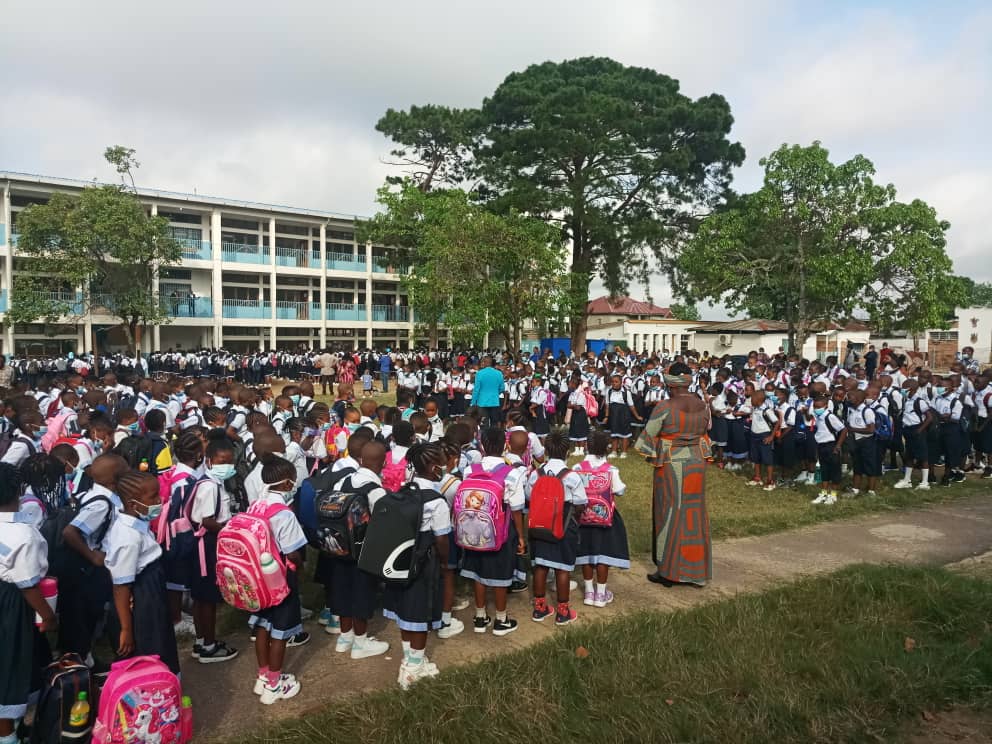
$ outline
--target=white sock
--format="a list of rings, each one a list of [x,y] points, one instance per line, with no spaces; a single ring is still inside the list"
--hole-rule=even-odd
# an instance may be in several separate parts
[[[18,744],[19,741],[17,733],[15,728],[15,731],[8,736],[0,737],[0,744]]]
[[[497,612],[496,614],[497,622],[504,623],[507,621],[507,611]]]
[[[407,658],[408,663],[416,665],[423,663],[425,656],[425,649],[415,650],[411,649]]]
[[[202,638],[196,638],[195,640],[195,644],[198,645],[204,645],[204,639]]]
[[[595,585],[594,580],[584,580],[584,593],[593,593],[595,590]]]
[[[475,607],[475,617],[477,618],[484,619],[486,616],[486,607]]]
[[[598,584],[597,582],[596,587],[596,593],[605,595],[607,590],[607,583]]]
[[[88,667],[92,668],[95,664],[94,658],[90,652],[85,658],[84,662]]]
[[[366,642],[368,634],[364,633],[360,635],[354,635],[354,644],[358,646],[363,646]]]
[[[907,482],[911,482],[912,478],[912,468],[908,467],[904,469],[904,480]]]
[[[452,619],[452,612],[442,612],[442,617],[441,619],[443,624],[450,624]]]
[[[921,483],[928,483],[929,477],[929,469],[921,469]]]
[[[404,659],[408,659],[410,655],[411,651],[411,643],[408,641],[401,641],[404,655]]]
[[[353,642],[355,639],[355,635],[353,630],[340,634],[339,638],[348,642]]]

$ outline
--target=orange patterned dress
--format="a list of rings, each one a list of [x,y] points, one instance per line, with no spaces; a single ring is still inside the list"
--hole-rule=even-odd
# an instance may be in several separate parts
[[[636,450],[655,468],[653,492],[653,558],[661,575],[671,581],[704,585],[712,578],[712,556],[708,516],[705,501],[705,479],[706,465],[705,438],[709,424],[708,410],[704,409],[695,414],[678,411],[669,401],[661,401],[654,409],[636,446]]]

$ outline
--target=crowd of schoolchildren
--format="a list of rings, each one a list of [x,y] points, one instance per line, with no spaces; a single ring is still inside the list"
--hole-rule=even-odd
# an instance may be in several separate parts
[[[118,660],[156,655],[172,674],[181,671],[175,633],[193,624],[192,660],[207,665],[235,658],[239,651],[217,636],[217,608],[225,603],[246,612],[259,670],[251,685],[264,705],[297,695],[301,683],[283,670],[287,649],[307,643],[299,579],[305,570],[326,590],[318,621],[336,640],[336,651],[357,660],[384,654],[389,646],[367,632],[377,608],[400,629],[403,649],[397,682],[404,688],[439,671],[426,655],[428,634],[450,639],[466,627],[453,613],[473,605],[472,631],[502,637],[518,627],[507,611],[507,594],[532,590],[532,621],[567,625],[576,619],[570,574],[581,566],[583,605],[599,609],[613,601],[608,570],[629,567],[626,533],[615,499],[626,490],[612,459],[627,457],[629,445],[665,392],[660,371],[667,360],[645,354],[571,358],[535,355],[500,357],[504,378],[497,422],[474,406],[475,357],[447,354],[398,360],[396,406],[379,406],[372,396],[371,363],[357,382],[339,382],[333,404],[318,402],[311,381],[287,384],[280,392],[204,375],[144,377],[84,376],[74,367],[7,390],[0,432],[0,744],[16,741],[15,721],[21,719],[55,647],[94,667],[93,646],[105,637]],[[861,367],[752,354],[741,368],[715,356],[687,360],[694,371],[691,390],[710,404],[713,461],[718,467],[749,472],[749,483],[771,491],[784,481],[822,485],[814,504],[835,503],[846,466],[854,472],[851,495],[874,493],[886,463],[904,468],[897,488],[911,487],[915,467],[927,489],[939,462],[944,485],[962,480],[971,467],[992,478],[992,392],[988,377],[962,365],[940,377],[891,355],[873,377]],[[58,581],[57,614],[40,588],[46,575]],[[459,578],[472,599],[458,598]]]

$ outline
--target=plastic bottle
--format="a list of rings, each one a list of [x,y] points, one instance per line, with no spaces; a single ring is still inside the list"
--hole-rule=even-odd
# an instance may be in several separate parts
[[[271,554],[267,552],[262,552],[259,557],[261,570],[265,584],[269,589],[275,591],[285,584],[285,580],[280,566]]]
[[[180,725],[182,738],[181,742],[188,742],[192,740],[193,736],[193,719],[192,702],[189,696],[183,695],[181,701],[181,710]]]
[[[70,732],[81,732],[88,728],[90,713],[90,705],[88,701],[86,692],[79,692],[76,702],[72,706],[69,717],[69,728]]]
[[[147,458],[142,458],[138,468],[142,472],[149,472],[149,462]]]

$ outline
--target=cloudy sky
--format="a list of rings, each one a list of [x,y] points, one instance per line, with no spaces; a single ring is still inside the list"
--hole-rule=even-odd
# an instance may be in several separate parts
[[[685,94],[696,97],[717,91],[729,100],[736,120],[733,135],[745,145],[749,159],[736,175],[736,187],[748,191],[760,183],[759,158],[782,143],[824,142],[836,160],[861,152],[874,161],[880,180],[895,183],[902,199],[924,198],[952,223],[948,244],[957,272],[992,281],[986,201],[992,192],[992,149],[985,138],[992,129],[992,6],[980,0],[933,4],[915,0],[813,2],[761,0],[695,3],[672,0],[505,0],[497,5],[451,0],[356,2],[221,0],[173,0],[163,5],[114,0],[5,3],[0,39],[3,125],[0,129],[0,169],[81,178],[112,178],[100,155],[107,144],[125,144],[139,151],[141,185],[365,215],[374,210],[374,193],[388,170],[381,162],[390,147],[373,126],[385,109],[427,103],[475,107],[510,72],[540,61],[601,54],[631,65],[652,67],[680,80]],[[670,290],[660,279],[651,286],[655,301],[669,301]]]

